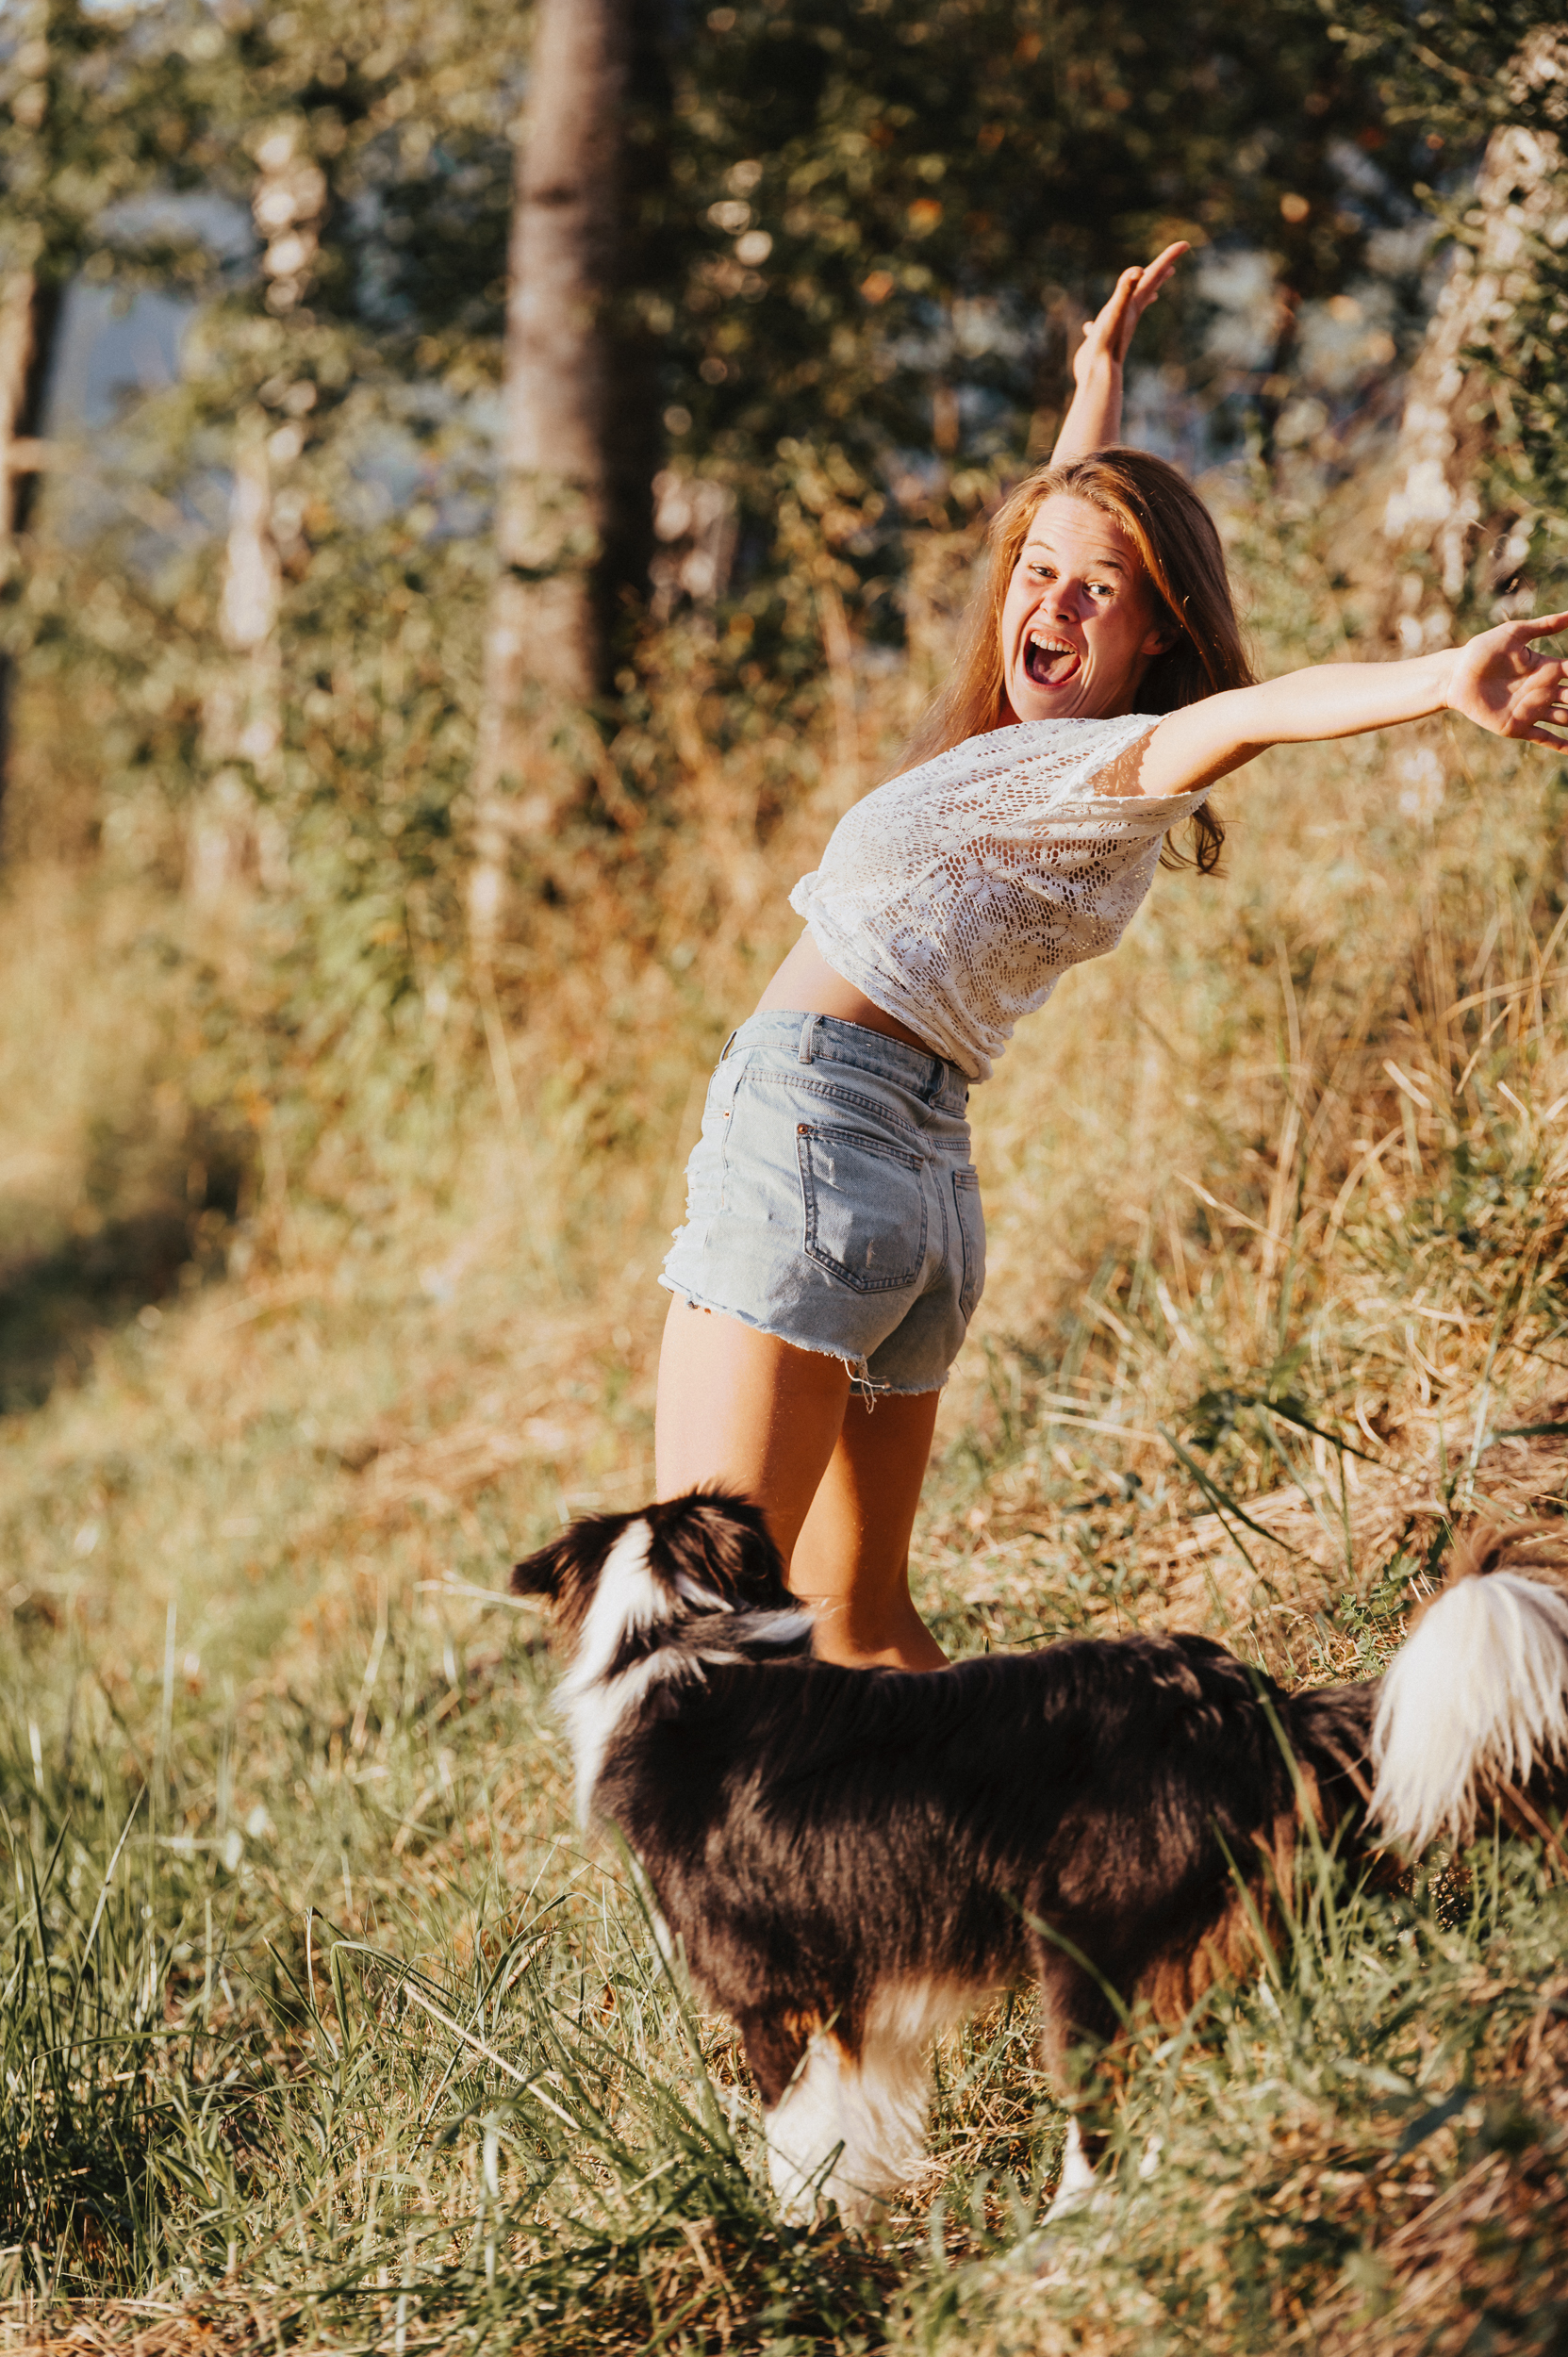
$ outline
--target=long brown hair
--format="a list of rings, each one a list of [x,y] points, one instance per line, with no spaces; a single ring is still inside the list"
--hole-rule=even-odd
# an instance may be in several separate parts
[[[1217,692],[1252,684],[1255,676],[1242,642],[1218,534],[1207,508],[1174,467],[1147,452],[1114,446],[1069,465],[1038,469],[1016,486],[998,511],[989,528],[987,573],[966,616],[955,668],[908,747],[901,767],[906,770],[966,740],[1002,726],[1007,714],[1000,621],[1009,586],[1039,504],[1053,495],[1067,494],[1098,507],[1124,527],[1137,546],[1160,622],[1172,632],[1172,644],[1153,658],[1138,684],[1137,708],[1151,713],[1165,713]],[[1193,817],[1196,865],[1204,873],[1216,868],[1224,841],[1224,823],[1207,803]],[[1165,864],[1187,864],[1167,847]]]

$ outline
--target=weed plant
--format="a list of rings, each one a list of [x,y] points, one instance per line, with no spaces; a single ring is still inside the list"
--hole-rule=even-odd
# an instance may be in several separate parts
[[[780,2223],[762,2170],[755,2101],[729,2025],[700,2011],[612,1843],[576,1831],[543,1626],[500,1594],[505,1564],[574,1511],[648,1494],[658,1263],[710,1054],[789,938],[782,901],[839,807],[890,758],[911,694],[880,673],[791,757],[794,796],[768,801],[787,749],[707,733],[676,675],[663,724],[685,751],[655,861],[569,841],[487,1008],[444,967],[338,1063],[335,1032],[278,1069],[245,1029],[266,1025],[265,898],[202,915],[112,849],[86,868],[37,854],[11,876],[4,943],[0,1482],[8,1640],[0,1651],[0,2332],[10,2348],[670,2350],[1543,2350],[1568,2346],[1568,1906],[1560,1848],[1496,1840],[1377,1890],[1310,1855],[1258,1976],[1211,1995],[1174,2035],[1138,2019],[1103,2073],[1119,2156],[1100,2207],[1044,2235],[1065,2117],[1035,2067],[1031,2003],[1015,1993],[936,2052],[931,2164],[876,2244]],[[1272,757],[1230,791],[1228,879],[1164,878],[1117,957],[1072,975],[973,1106],[992,1231],[989,1288],[949,1398],[916,1551],[919,1598],[951,1653],[1163,1624],[1203,1627],[1291,1682],[1377,1673],[1468,1514],[1561,1510],[1568,1407],[1562,772],[1550,757],[1431,732],[1440,795],[1402,737]],[[1269,667],[1348,643],[1345,606],[1308,548],[1238,526]],[[128,1261],[116,1239],[159,1204],[184,1240],[172,1266]]]

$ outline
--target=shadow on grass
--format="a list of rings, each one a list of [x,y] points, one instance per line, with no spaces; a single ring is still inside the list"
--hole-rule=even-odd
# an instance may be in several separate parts
[[[90,1234],[71,1232],[41,1247],[8,1256],[0,1242],[0,1414],[23,1412],[41,1406],[58,1386],[81,1380],[91,1366],[94,1343],[107,1332],[156,1309],[159,1302],[222,1270],[224,1241],[239,1197],[239,1173],[213,1171],[199,1203],[183,1203],[170,1195],[107,1218]]]

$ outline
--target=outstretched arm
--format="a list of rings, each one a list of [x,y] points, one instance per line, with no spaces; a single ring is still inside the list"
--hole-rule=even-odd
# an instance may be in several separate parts
[[[1532,620],[1505,623],[1457,647],[1399,663],[1323,665],[1245,688],[1222,692],[1164,716],[1147,742],[1139,775],[1139,793],[1164,797],[1192,791],[1239,767],[1274,744],[1343,738],[1452,710],[1494,734],[1568,749],[1568,663],[1537,651],[1532,642],[1568,630],[1568,612]]]
[[[1124,363],[1139,319],[1168,281],[1180,258],[1190,250],[1185,241],[1169,245],[1150,265],[1124,270],[1101,312],[1084,324],[1081,345],[1072,361],[1076,391],[1050,458],[1059,467],[1091,455],[1120,438]]]

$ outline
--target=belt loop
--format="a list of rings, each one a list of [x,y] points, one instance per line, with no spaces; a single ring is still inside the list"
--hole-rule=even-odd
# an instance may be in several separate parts
[[[721,1063],[726,1061],[738,1034],[738,1026],[729,1035],[720,1052],[718,1063]]]
[[[818,1018],[816,1013],[807,1014],[802,1024],[799,1044],[798,1058],[801,1064],[809,1065],[813,1060],[814,1033]]]

